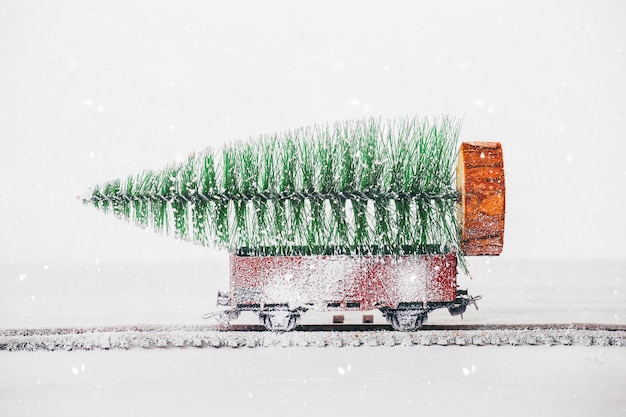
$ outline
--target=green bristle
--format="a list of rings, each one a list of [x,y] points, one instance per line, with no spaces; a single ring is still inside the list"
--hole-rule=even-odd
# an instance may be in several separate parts
[[[267,254],[311,254],[416,253],[457,249],[459,245],[459,228],[456,217],[455,163],[460,120],[443,116],[437,119],[404,118],[385,122],[373,119],[337,123],[331,126],[315,126],[230,144],[217,153],[209,151],[191,155],[183,162],[158,171],[146,171],[123,181],[116,180],[94,188],[90,197],[85,202],[146,227],[202,245]]]

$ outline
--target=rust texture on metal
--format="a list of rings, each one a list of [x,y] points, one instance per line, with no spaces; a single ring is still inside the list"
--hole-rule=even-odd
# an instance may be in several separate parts
[[[501,144],[497,142],[466,142],[461,145],[457,170],[457,184],[460,195],[460,219],[462,231],[461,252],[467,256],[486,255],[499,255],[503,249],[505,217],[505,181],[503,157]]]

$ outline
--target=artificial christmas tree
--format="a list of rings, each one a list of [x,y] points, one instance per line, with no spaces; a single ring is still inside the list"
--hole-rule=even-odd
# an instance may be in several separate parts
[[[455,183],[455,163],[460,120],[444,117],[435,120],[404,119],[384,122],[374,119],[338,123],[333,126],[315,126],[225,146],[219,153],[208,151],[190,155],[185,162],[169,166],[160,171],[147,171],[95,187],[84,201],[127,220],[199,244],[230,249],[239,248],[267,254],[378,253],[406,254],[423,252],[433,247],[459,248],[459,231],[455,212],[458,195]]]

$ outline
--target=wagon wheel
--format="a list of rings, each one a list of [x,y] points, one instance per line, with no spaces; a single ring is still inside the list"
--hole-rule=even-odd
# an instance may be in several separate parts
[[[279,332],[291,331],[299,324],[301,317],[300,313],[298,311],[282,310],[267,310],[259,312],[259,319],[261,324],[265,326],[268,331]]]
[[[422,327],[427,321],[428,313],[422,310],[398,310],[390,309],[383,312],[384,316],[394,329],[398,331],[414,331]]]
[[[462,231],[461,252],[467,256],[480,255],[499,255],[503,247],[505,216],[505,186],[504,167],[501,144],[497,142],[471,142],[461,144],[457,168],[457,187],[460,195],[459,210],[459,221]]]

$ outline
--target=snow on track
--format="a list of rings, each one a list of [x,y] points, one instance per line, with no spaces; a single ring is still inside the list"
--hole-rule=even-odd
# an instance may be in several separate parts
[[[392,332],[389,326],[375,325],[317,325],[299,326],[295,331],[282,333],[264,331],[262,326],[236,325],[228,327],[208,326],[182,326],[150,325],[77,328],[0,329],[0,350],[10,351],[124,349],[134,348],[199,347],[249,347],[357,347],[429,345],[454,346],[549,345],[626,346],[626,326],[591,324],[544,324],[540,325],[493,325],[427,326],[416,332]]]

